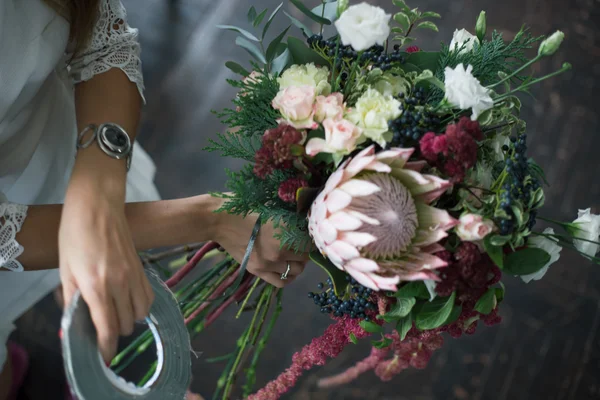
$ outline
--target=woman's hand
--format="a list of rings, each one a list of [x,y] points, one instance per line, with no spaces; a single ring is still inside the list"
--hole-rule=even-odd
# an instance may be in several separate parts
[[[281,248],[279,240],[274,238],[276,231],[270,221],[261,227],[257,238],[247,267],[248,271],[276,287],[282,287],[290,283],[303,272],[305,265],[308,260],[308,255]],[[237,261],[241,262],[245,253],[251,234],[257,219],[256,215],[244,217],[222,213],[214,239]],[[284,281],[281,276],[287,271],[288,262],[291,268]]]
[[[110,195],[104,190],[98,190],[97,183],[70,185],[61,219],[59,234],[59,252],[60,270],[65,304],[69,304],[75,291],[79,289],[83,298],[90,308],[91,316],[97,331],[99,348],[105,361],[109,363],[116,351],[118,335],[128,335],[132,333],[135,321],[144,319],[148,314],[154,295],[135,249],[125,215],[124,194]]]

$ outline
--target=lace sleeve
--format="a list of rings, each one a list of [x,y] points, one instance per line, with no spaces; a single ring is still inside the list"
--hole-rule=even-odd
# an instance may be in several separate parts
[[[141,68],[140,47],[138,40],[138,31],[127,24],[125,9],[120,0],[101,0],[98,19],[91,39],[87,47],[70,62],[70,73],[75,83],[89,80],[95,75],[105,72],[113,68],[119,68],[128,76],[129,80],[137,85],[140,94],[145,103],[143,92],[144,86]]]
[[[16,240],[16,235],[21,229],[27,214],[28,207],[24,205],[9,203],[1,192],[0,195],[0,268],[5,268],[14,271],[23,271],[23,266],[15,259],[23,253],[23,248]]]

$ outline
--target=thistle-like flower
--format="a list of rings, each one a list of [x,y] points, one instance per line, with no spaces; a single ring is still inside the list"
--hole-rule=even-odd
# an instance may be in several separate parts
[[[395,290],[400,281],[439,279],[433,270],[446,266],[446,262],[433,254],[444,249],[438,242],[447,236],[446,232],[458,223],[445,211],[428,205],[451,187],[451,183],[436,176],[421,174],[420,170],[425,166],[425,162],[407,162],[415,149],[409,148],[396,148],[376,153],[374,146],[370,146],[342,164],[338,170],[331,175],[322,191],[312,205],[309,217],[309,231],[317,247],[334,265],[347,272],[361,284],[375,290]]]

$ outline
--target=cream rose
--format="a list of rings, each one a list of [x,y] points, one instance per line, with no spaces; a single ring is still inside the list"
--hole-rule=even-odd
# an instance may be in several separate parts
[[[540,280],[546,273],[551,265],[560,259],[560,252],[562,251],[562,247],[556,244],[558,240],[540,236],[531,236],[528,241],[529,246],[541,249],[545,251],[550,255],[550,259],[547,264],[543,266],[540,270],[532,274],[524,275],[520,276],[522,280],[527,283],[533,280]],[[551,228],[546,228],[543,233],[549,235],[554,235],[555,231]]]
[[[329,153],[341,156],[349,154],[356,148],[356,144],[361,134],[360,128],[347,120],[337,120],[330,118],[323,120],[323,125],[325,132],[325,139],[319,138],[311,138],[306,145],[306,153],[312,157],[319,153]]]
[[[315,106],[315,118],[318,122],[322,122],[326,119],[338,120],[342,118],[344,111],[343,96],[340,92],[336,92],[326,97],[324,96],[317,96]]]
[[[591,214],[591,209],[579,210],[577,219],[572,223],[577,226],[577,229],[572,231],[574,237],[587,240],[588,241],[574,240],[573,243],[579,251],[589,256],[595,256],[598,252],[599,248],[599,244],[588,242],[591,241],[598,242],[600,238],[600,215]]]
[[[335,26],[339,33],[343,45],[350,45],[356,51],[363,51],[377,44],[383,45],[390,35],[390,31],[389,22],[392,14],[386,14],[382,8],[370,5],[364,2],[352,6],[342,13],[339,19],[335,22]]]
[[[457,235],[464,241],[476,241],[484,239],[488,235],[494,231],[494,224],[491,220],[485,219],[482,216],[474,214],[465,214],[459,220],[459,224],[456,228]]]
[[[283,118],[278,120],[279,124],[284,122],[298,129],[315,129],[319,125],[313,120],[314,112],[315,88],[311,86],[290,86],[290,87],[280,90],[274,99],[272,103],[273,108],[280,111]]]
[[[388,122],[399,117],[402,112],[400,102],[391,96],[385,96],[373,88],[369,87],[363,95],[358,100],[354,108],[348,112],[347,118],[356,125],[361,128],[365,137],[370,139],[379,144],[380,146],[385,147],[386,142],[391,139],[389,132]]]
[[[315,88],[316,95],[328,95],[331,91],[331,87],[328,81],[329,75],[329,69],[326,67],[317,67],[313,62],[308,64],[300,65],[293,65],[284,72],[277,80],[281,89],[285,89],[292,86],[311,86]]]
[[[494,102],[490,95],[491,91],[481,85],[479,81],[472,75],[472,67],[470,64],[466,70],[461,62],[455,69],[446,66],[445,73],[445,79],[446,99],[450,104],[463,110],[472,109],[472,114],[471,119],[476,121],[480,114],[489,109],[493,108]]]
[[[450,51],[459,51],[459,54],[467,53],[473,50],[475,43],[479,44],[480,42],[478,38],[466,30],[464,29],[459,30],[457,29],[454,33],[451,41],[449,47]]]

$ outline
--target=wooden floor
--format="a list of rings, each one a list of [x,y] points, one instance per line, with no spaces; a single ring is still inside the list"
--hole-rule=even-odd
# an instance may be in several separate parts
[[[600,268],[567,254],[549,272],[543,281],[526,285],[516,280],[508,280],[507,297],[501,308],[505,323],[492,328],[481,328],[473,338],[449,339],[425,371],[408,370],[386,385],[369,373],[350,385],[333,391],[318,391],[315,386],[316,379],[341,370],[368,354],[368,345],[353,346],[328,365],[308,373],[288,399],[483,400],[573,400],[600,399]],[[222,66],[226,60],[246,61],[248,55],[234,45],[235,34],[215,29],[216,24],[244,25],[249,4],[273,9],[279,0],[123,0],[130,14],[130,23],[140,29],[148,99],[140,140],[158,164],[157,183],[165,199],[224,189],[225,168],[238,168],[241,164],[201,151],[207,139],[223,129],[209,110],[225,108],[235,92],[224,83],[231,73]],[[523,116],[529,123],[530,153],[545,169],[552,186],[547,189],[546,217],[574,219],[578,208],[592,207],[600,212],[600,134],[597,96],[600,89],[600,0],[424,0],[408,2],[412,5],[444,15],[439,34],[425,32],[417,44],[433,50],[440,41],[449,42],[454,28],[472,29],[481,8],[487,10],[489,29],[501,29],[508,38],[515,34],[523,22],[528,22],[535,34],[546,34],[560,28],[567,36],[559,54],[536,67],[536,74],[547,74],[569,60],[574,70],[533,90],[534,99],[525,98]],[[50,297],[19,319],[15,338],[29,347],[34,362],[22,400],[62,399],[63,381],[57,336],[60,314]],[[293,353],[325,328],[328,322],[305,296],[323,276],[316,268],[310,268],[285,294],[284,311],[258,373],[259,385],[276,375],[289,364]],[[243,321],[225,318],[192,343],[201,356],[193,362],[195,390],[210,397],[219,369],[205,362],[206,358],[226,354],[238,336]],[[282,19],[271,31],[278,32],[286,26]],[[370,1],[389,8],[391,0]]]

